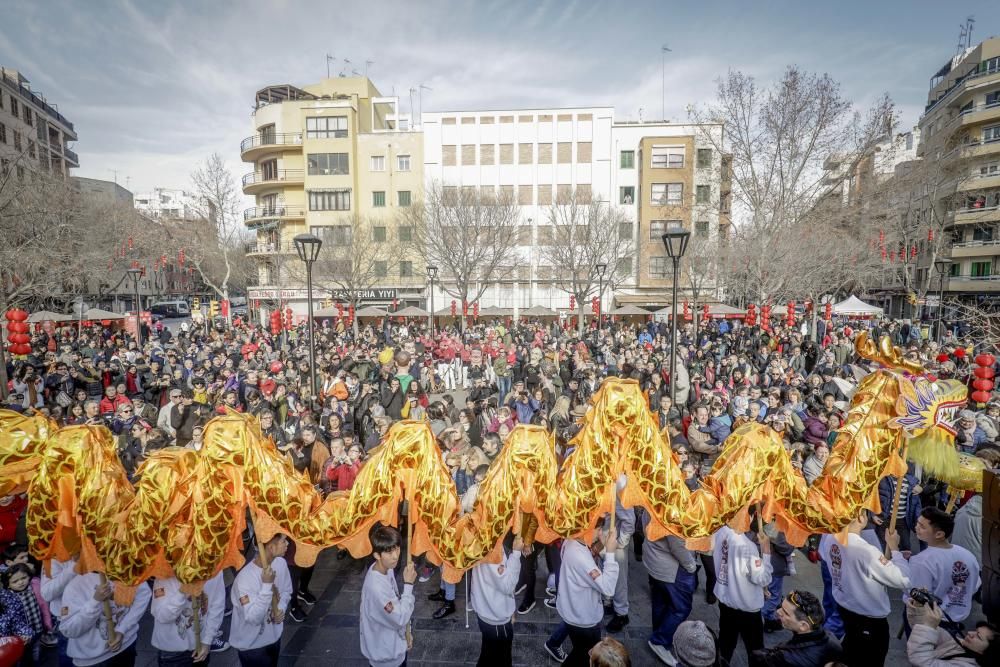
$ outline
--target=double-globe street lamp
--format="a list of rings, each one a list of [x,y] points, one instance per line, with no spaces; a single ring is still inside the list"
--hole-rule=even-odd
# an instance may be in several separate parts
[[[671,363],[670,368],[670,395],[672,403],[676,405],[676,393],[677,369],[680,364],[677,352],[677,310],[679,267],[681,259],[685,254],[691,232],[683,229],[677,229],[666,232],[661,236],[668,256],[672,261],[672,289],[670,344]]]
[[[129,268],[126,272],[133,283],[136,314],[135,325],[135,330],[138,354],[142,356],[142,351],[143,345],[141,327],[141,309],[139,291],[139,283],[142,273],[142,269],[138,268]]]
[[[935,329],[936,333],[936,341],[940,344],[943,338],[942,325],[943,297],[945,278],[953,262],[948,258],[937,258],[934,263],[935,269],[939,275],[939,289]]]
[[[315,350],[313,311],[312,264],[317,260],[323,241],[311,233],[296,235],[293,240],[298,256],[306,264],[307,304],[307,326],[311,398],[315,400],[317,388],[316,377]]]
[[[427,276],[430,284],[429,289],[430,313],[430,332],[433,337],[435,331],[435,318],[434,295],[434,284],[438,271],[438,267],[429,264],[426,268]]]

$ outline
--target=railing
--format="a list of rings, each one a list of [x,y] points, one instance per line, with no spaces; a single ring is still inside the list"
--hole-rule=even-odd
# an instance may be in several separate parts
[[[244,139],[241,143],[241,154],[251,149],[264,146],[279,145],[301,145],[302,141],[302,133],[279,133],[266,132],[259,133]]]
[[[266,173],[260,171],[248,173],[242,177],[242,185],[245,187],[251,185],[271,182],[294,181],[303,180],[304,176],[304,170],[299,169],[297,170],[278,170]]]
[[[954,91],[962,86],[962,84],[969,80],[981,77],[1000,73],[1000,70],[988,70],[984,72],[978,72],[977,69],[973,69],[966,75],[958,80],[936,101],[926,106],[924,114],[928,113],[951,96]]]
[[[249,255],[252,254],[291,253],[297,252],[293,243],[275,244],[277,243],[249,243],[244,246],[245,253]]]
[[[952,126],[960,121],[965,115],[991,109],[1000,109],[1000,102],[996,102],[989,104],[977,105],[959,112],[955,117],[950,120],[942,127],[940,131],[950,130]]]
[[[74,125],[70,122],[60,113],[55,108],[12,77],[8,76],[6,73],[2,73],[2,82],[5,83],[21,96],[30,99],[33,104],[44,109],[46,113],[58,120],[65,126],[75,133]]]
[[[305,213],[304,207],[291,207],[280,205],[271,207],[254,207],[246,209],[243,213],[244,221],[261,218],[290,217],[303,217]]]
[[[1000,239],[995,239],[993,240],[976,240],[953,243],[951,248],[966,248],[981,247],[996,246],[1000,245]]]
[[[993,137],[986,140],[974,140],[966,143],[962,143],[941,156],[938,160],[942,161],[949,158],[959,151],[976,147],[987,144],[990,144],[1000,142],[1000,137]]]
[[[78,156],[75,152],[68,148],[64,148],[63,151],[65,157],[71,161],[79,165],[79,160]]]
[[[1000,274],[995,274],[991,275],[983,276],[959,275],[948,275],[948,281],[1000,281]]]

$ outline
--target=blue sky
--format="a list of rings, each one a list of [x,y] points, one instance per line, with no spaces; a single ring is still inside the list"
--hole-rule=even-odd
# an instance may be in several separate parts
[[[81,176],[109,179],[117,169],[119,181],[137,191],[155,186],[187,187],[191,170],[209,153],[221,152],[237,175],[250,169],[239,161],[239,140],[251,133],[250,114],[255,90],[274,83],[308,84],[325,76],[327,52],[335,56],[334,74],[343,68],[362,70],[370,59],[369,75],[385,95],[394,89],[408,108],[410,88],[422,83],[434,90],[424,93],[424,110],[551,106],[614,105],[620,119],[661,118],[661,44],[671,46],[666,61],[666,117],[685,121],[687,105],[711,101],[715,78],[733,67],[770,82],[792,63],[833,76],[859,108],[888,91],[900,108],[904,125],[915,123],[923,106],[930,75],[955,52],[959,26],[970,13],[976,17],[974,42],[1000,33],[996,0],[953,3],[916,1],[760,2],[716,2],[640,1],[623,4],[587,0],[543,1],[447,2],[247,0],[243,1],[145,0],[1,0],[0,64],[18,69],[77,126]]]

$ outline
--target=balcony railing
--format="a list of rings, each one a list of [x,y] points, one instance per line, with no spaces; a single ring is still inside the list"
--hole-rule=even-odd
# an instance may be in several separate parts
[[[302,141],[302,133],[282,133],[264,132],[245,138],[241,143],[241,153],[244,153],[251,149],[265,146],[280,145],[301,145]]]
[[[273,182],[300,181],[304,179],[304,170],[298,169],[296,170],[279,170],[268,172],[252,172],[247,174],[242,177],[242,185],[245,187],[258,184]]]
[[[985,247],[1000,246],[1000,239],[996,239],[992,240],[976,240],[953,243],[951,248],[964,248]]]
[[[961,111],[953,118],[946,123],[939,131],[950,130],[952,126],[960,122],[963,117],[969,114],[987,110],[1000,109],[1000,102],[993,102],[995,103],[987,104],[977,105]]]
[[[940,98],[926,106],[924,114],[928,113],[948,98],[967,81],[986,76],[997,74],[999,70],[990,70],[983,72],[978,72],[975,68],[966,75],[955,82],[948,90],[944,92]]]
[[[78,156],[75,152],[68,148],[64,148],[63,151],[65,157],[79,166],[79,160]]]
[[[289,254],[297,252],[293,243],[285,243],[281,244],[273,243],[249,243],[244,246],[246,255],[259,254],[268,254],[285,253]]]
[[[20,95],[32,101],[32,103],[41,108],[49,115],[59,121],[66,127],[75,134],[75,130],[74,125],[70,122],[50,104],[29,89],[14,78],[5,73],[1,73],[0,80],[7,85],[14,91]]]
[[[250,220],[264,218],[300,217],[304,217],[305,213],[304,207],[293,207],[281,205],[270,207],[254,207],[244,210],[243,215],[245,222]]]

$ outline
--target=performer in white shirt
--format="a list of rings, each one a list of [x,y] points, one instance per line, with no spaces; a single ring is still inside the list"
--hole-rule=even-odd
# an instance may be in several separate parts
[[[48,567],[42,567],[40,587],[41,594],[48,604],[52,617],[57,623],[57,642],[60,665],[67,665],[72,663],[67,654],[68,640],[64,634],[58,630],[59,613],[62,606],[62,595],[69,582],[76,576],[75,569],[78,553],[74,553],[70,560],[60,561],[53,559],[48,562]]]
[[[716,571],[716,581],[714,592],[720,604],[719,651],[726,663],[731,662],[738,640],[741,636],[748,658],[754,650],[763,648],[763,621],[760,613],[764,602],[764,593],[771,581],[772,571],[769,540],[762,533],[759,537],[760,549],[746,533],[737,533],[726,525],[714,534],[713,559]]]
[[[523,539],[519,535],[514,538],[511,551],[500,564],[480,563],[471,570],[471,607],[476,613],[482,639],[478,666],[510,666],[512,662],[513,628],[512,617],[517,609],[514,593],[519,578],[524,547]]]
[[[601,640],[601,624],[604,614],[602,596],[613,597],[620,567],[614,558],[618,545],[616,536],[609,531],[603,544],[604,556],[603,572],[595,560],[601,552],[602,543],[596,538],[589,547],[577,539],[568,539],[563,542],[557,610],[568,627],[568,634],[572,643],[572,650],[564,664],[570,666],[585,666],[589,664],[588,651]]]
[[[277,665],[285,615],[292,596],[292,582],[284,556],[288,547],[288,538],[282,534],[277,534],[264,547],[268,564],[266,568],[259,553],[239,571],[229,594],[233,605],[229,643],[238,650],[240,662],[243,667],[272,667]]]
[[[68,638],[68,653],[77,667],[87,667],[104,663],[111,665],[133,665],[136,657],[136,643],[140,621],[149,604],[151,596],[149,586],[145,583],[138,585],[131,606],[121,606],[113,601],[114,586],[97,573],[76,575],[64,588],[59,612],[61,632]],[[104,612],[104,601],[110,602],[112,627],[110,628]]]
[[[367,572],[362,589],[360,615],[360,637],[361,651],[373,667],[397,667],[405,663],[407,650],[406,628],[413,613],[415,601],[413,587],[416,577],[416,570],[412,562],[408,562],[403,572],[403,593],[399,593],[394,572],[401,555],[401,535],[395,528],[375,524],[370,535],[374,562]]]
[[[909,581],[899,564],[905,562],[899,552],[899,534],[895,531],[886,530],[885,538],[893,559],[886,559],[880,549],[861,536],[869,521],[869,510],[862,510],[848,526],[847,544],[840,544],[834,535],[822,535],[818,552],[830,571],[832,592],[844,629],[842,644],[845,664],[883,665],[887,653],[889,642],[889,628],[887,617],[891,611],[887,588],[907,588]]]
[[[154,579],[151,607],[154,624],[151,643],[159,651],[158,660],[159,665],[181,665],[188,667],[196,663],[203,665],[207,664],[212,643],[222,623],[225,609],[225,587],[222,571],[205,583],[202,592],[198,597],[201,647],[197,648],[194,626],[194,598],[181,592],[181,584],[175,577]]]

